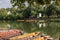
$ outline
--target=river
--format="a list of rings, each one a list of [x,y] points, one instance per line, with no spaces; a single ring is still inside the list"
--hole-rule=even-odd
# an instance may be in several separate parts
[[[18,29],[22,30],[27,33],[35,32],[38,31],[42,33],[42,34],[46,34],[49,35],[54,38],[60,37],[60,22],[45,22],[47,23],[43,22],[44,23],[36,22],[38,23],[32,22],[23,22],[11,21],[0,21],[0,27],[4,28],[13,29]]]

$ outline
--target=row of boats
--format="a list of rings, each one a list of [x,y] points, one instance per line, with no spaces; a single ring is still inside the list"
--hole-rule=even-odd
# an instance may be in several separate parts
[[[3,31],[0,27],[0,40],[52,40],[54,39],[47,35],[41,35],[41,33],[39,32],[28,33],[24,34],[23,31],[15,29],[9,29],[11,30],[3,29]]]
[[[15,20],[18,22],[37,22],[39,20],[35,20],[29,19],[31,20]]]

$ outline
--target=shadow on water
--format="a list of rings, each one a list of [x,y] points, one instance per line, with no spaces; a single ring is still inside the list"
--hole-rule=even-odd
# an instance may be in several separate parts
[[[29,33],[37,31],[40,31],[42,33],[47,34],[55,38],[58,37],[60,37],[60,22],[50,22],[42,23],[36,22],[38,23],[31,22],[33,23],[27,22],[22,22],[10,21],[0,21],[0,27],[12,29],[19,29],[24,31],[25,32]]]

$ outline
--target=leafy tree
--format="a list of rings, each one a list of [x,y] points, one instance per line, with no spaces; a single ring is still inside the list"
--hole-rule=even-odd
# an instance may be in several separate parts
[[[57,6],[55,10],[58,17],[59,15],[60,17],[60,8],[58,7],[57,9]]]
[[[30,16],[31,11],[29,7],[28,8],[24,10],[23,14],[23,18],[29,18]]]
[[[1,14],[0,18],[5,19],[7,15],[5,14],[7,14],[7,10],[3,8],[1,9],[0,10],[0,16]]]
[[[39,12],[42,12],[42,14],[44,14],[44,10],[47,16],[48,16],[48,19],[50,15],[53,15],[51,14],[53,9],[54,10],[54,4],[53,5],[50,5],[51,4],[51,0],[11,0],[11,3],[12,3],[13,7],[16,7],[17,6],[17,11],[19,11],[20,13],[22,13],[23,16],[27,18],[28,17],[28,19],[30,14],[32,14],[31,16],[34,16],[37,15]],[[23,6],[25,1],[27,1],[29,5],[29,8],[28,9],[27,8],[25,8],[25,6]],[[60,0],[52,0],[52,1],[55,1],[55,7],[56,5],[60,5],[59,1],[60,2]],[[46,11],[45,8],[43,8],[43,5],[46,5],[47,8],[46,8]],[[42,5],[42,8],[39,6]],[[34,1],[36,5],[34,5]],[[35,11],[32,13],[32,11]],[[29,9],[29,11],[27,11]],[[28,13],[30,11],[30,13]],[[34,13],[36,13],[35,15]],[[49,5],[49,6],[48,5]],[[48,6],[48,7],[47,7]],[[22,10],[23,10],[23,11]],[[22,12],[21,11],[22,11]],[[17,12],[18,13],[18,12]],[[20,16],[19,16],[20,17]]]
[[[46,9],[45,13],[48,17],[48,19],[50,15],[51,17],[52,13],[53,9],[54,11],[54,6],[53,5],[49,5]]]

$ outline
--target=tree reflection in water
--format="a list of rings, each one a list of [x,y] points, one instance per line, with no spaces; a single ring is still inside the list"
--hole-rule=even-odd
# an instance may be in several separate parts
[[[22,22],[10,21],[0,21],[0,27],[13,29],[19,29],[24,31],[25,32],[29,33],[39,31],[42,33],[50,35],[55,38],[58,37],[60,37],[60,22],[52,22],[40,23],[39,22],[37,23],[31,22],[33,23],[26,22]]]
[[[44,23],[39,23],[39,28],[44,27],[46,27],[46,24]]]

